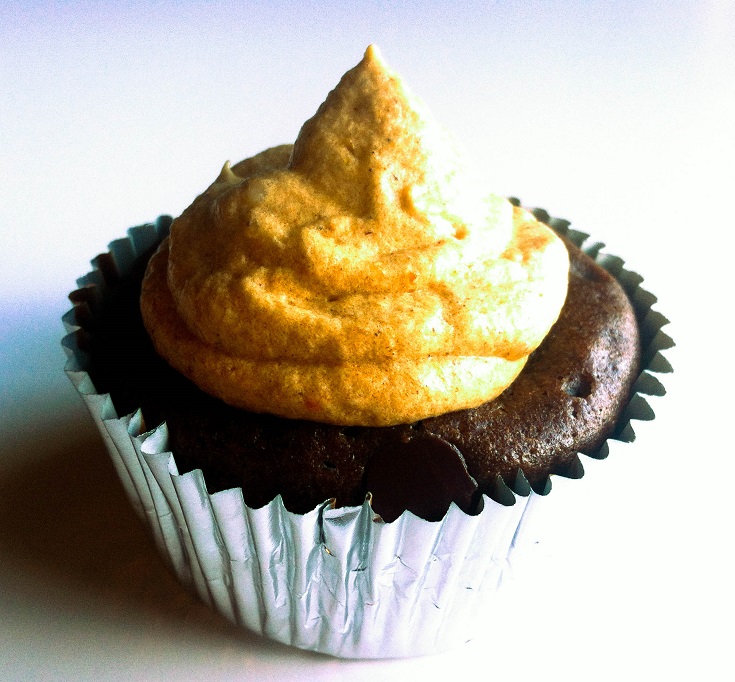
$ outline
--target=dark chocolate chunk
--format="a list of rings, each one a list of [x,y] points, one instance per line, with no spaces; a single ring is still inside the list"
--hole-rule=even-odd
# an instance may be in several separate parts
[[[473,496],[477,488],[476,482],[469,474],[463,457],[457,447],[435,435],[420,431],[414,432],[387,440],[379,450],[372,454],[367,465],[363,484],[365,491],[371,493],[373,509],[387,522],[395,520],[407,509],[423,519],[437,522],[444,516],[452,501],[469,514],[473,506]]]

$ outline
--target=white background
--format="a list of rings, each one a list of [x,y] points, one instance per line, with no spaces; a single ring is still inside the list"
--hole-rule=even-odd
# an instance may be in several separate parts
[[[731,254],[735,225],[735,4],[730,0],[654,2],[313,2],[181,2],[0,3],[0,624],[0,678],[11,680],[435,679],[477,675],[518,679],[731,679],[733,577],[732,300]],[[555,484],[556,513],[548,515],[544,548],[514,584],[478,639],[449,654],[407,661],[350,662],[304,653],[235,631],[182,591],[161,563],[125,500],[81,401],[62,374],[61,316],[69,307],[66,296],[94,256],[132,225],[179,212],[217,175],[222,163],[295,138],[300,126],[371,42],[466,146],[489,188],[568,219],[622,257],[659,299],[656,308],[672,321],[666,330],[678,345],[666,354],[676,371],[663,378],[669,395],[651,400],[657,419],[637,426],[637,442],[616,448],[580,482]]]

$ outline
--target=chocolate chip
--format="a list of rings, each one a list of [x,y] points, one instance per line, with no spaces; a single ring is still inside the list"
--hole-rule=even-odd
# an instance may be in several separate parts
[[[430,521],[438,521],[445,515],[452,501],[469,514],[473,507],[473,495],[478,487],[475,480],[469,475],[463,456],[456,447],[442,438],[429,433],[417,431],[403,434],[388,443],[372,456],[367,466],[363,482],[365,492],[371,492],[373,508],[386,522],[394,521],[407,509],[418,516]]]

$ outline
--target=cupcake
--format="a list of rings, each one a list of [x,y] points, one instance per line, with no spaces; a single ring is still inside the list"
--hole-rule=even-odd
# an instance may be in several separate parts
[[[528,510],[551,489],[551,475],[582,477],[581,453],[604,458],[608,436],[631,440],[630,419],[653,417],[639,393],[662,391],[650,372],[669,369],[659,351],[669,343],[639,277],[624,270],[622,260],[584,249],[584,236],[544,213],[486,193],[466,171],[457,147],[370,46],[359,65],[347,72],[294,142],[224,168],[213,184],[174,222],[164,217],[115,243],[71,297],[76,307],[68,316],[69,373],[100,427],[130,497],[177,575],[231,620],[285,643],[346,657],[391,657],[430,653],[467,640],[502,580],[510,555],[522,543]]]

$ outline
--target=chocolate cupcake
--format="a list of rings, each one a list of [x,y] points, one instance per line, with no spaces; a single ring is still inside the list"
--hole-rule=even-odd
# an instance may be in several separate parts
[[[511,502],[510,489],[520,494],[549,492],[551,474],[576,477],[582,474],[578,453],[595,455],[612,431],[630,397],[639,364],[638,326],[632,307],[619,282],[567,239],[571,265],[569,291],[561,316],[513,384],[493,401],[408,424],[383,427],[363,427],[323,424],[245,411],[208,395],[157,356],[140,318],[138,300],[146,257],[118,286],[106,311],[90,330],[92,337],[90,374],[98,390],[110,393],[119,414],[126,414],[141,406],[146,423],[153,427],[165,421],[180,470],[203,469],[210,493],[240,486],[248,506],[261,507],[280,493],[289,509],[303,514],[332,496],[339,506],[357,505],[371,492],[374,510],[390,522],[407,509],[430,521],[442,518],[452,501],[471,514],[482,494]]]
[[[80,288],[70,296],[75,306],[64,318],[68,332],[63,344],[69,358],[65,369],[98,426],[127,495],[144,524],[148,527],[161,555],[184,584],[233,622],[282,642],[343,657],[368,658],[420,655],[453,647],[472,637],[478,620],[487,612],[515,554],[537,540],[527,519],[548,492],[549,484],[537,493],[518,477],[507,486],[500,478],[492,496],[482,496],[482,510],[469,517],[453,503],[440,522],[427,522],[407,511],[392,523],[382,523],[367,500],[359,507],[333,508],[328,498],[304,515],[287,510],[280,495],[258,510],[245,504],[241,487],[209,493],[212,486],[199,468],[186,473],[164,423],[151,432],[135,402],[142,376],[156,386],[159,370],[172,371],[157,357],[152,367],[143,361],[151,346],[145,335],[109,346],[104,366],[117,366],[123,358],[133,357],[139,372],[119,372],[125,379],[113,402],[104,382],[111,379],[96,372],[98,330],[113,317],[125,330],[136,317],[141,331],[139,309],[128,308],[129,317],[109,314],[123,299],[132,300],[126,290],[139,277],[152,248],[167,234],[171,220],[164,216],[155,223],[130,229],[128,238],[112,242],[109,253],[94,259],[95,270],[78,281]],[[612,274],[626,291],[636,313],[641,334],[641,368],[631,396],[614,427],[611,437],[628,442],[635,438],[631,420],[651,420],[654,415],[644,395],[664,395],[660,375],[672,370],[663,352],[673,344],[662,330],[668,321],[653,308],[656,299],[642,287],[642,277],[625,269],[623,260],[602,251],[602,245],[569,228],[566,221],[546,218],[556,229]],[[580,458],[573,458],[566,475],[583,476]],[[604,459],[608,449],[605,443],[589,455]],[[311,604],[321,603],[317,612],[305,613],[305,595]]]
[[[629,419],[653,416],[636,391],[658,392],[661,385],[644,369],[668,369],[658,351],[669,343],[638,277],[624,270],[620,259],[585,253],[583,236],[539,211],[535,215],[503,199],[476,192],[458,162],[455,148],[370,47],[363,61],[343,78],[291,146],[275,148],[229,168],[172,224],[169,218],[130,231],[130,239],[116,242],[72,296],[76,311],[67,317],[70,375],[100,427],[132,502],[150,527],[160,549],[180,578],[232,620],[280,641],[341,656],[401,656],[433,652],[465,639],[502,578],[504,564],[522,537],[523,519],[535,499],[550,492],[552,475],[582,477],[579,453],[604,458],[606,438],[632,439]]]

